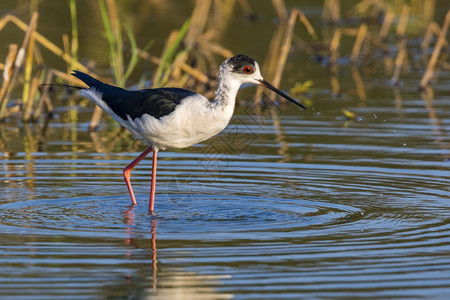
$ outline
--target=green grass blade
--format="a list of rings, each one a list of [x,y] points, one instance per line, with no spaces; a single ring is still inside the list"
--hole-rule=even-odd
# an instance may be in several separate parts
[[[153,84],[153,87],[161,87],[164,83],[164,78],[168,78],[168,75],[164,73],[168,72],[170,65],[173,61],[178,47],[182,41],[186,34],[189,28],[192,19],[188,19],[183,25],[177,35],[173,44],[163,53],[160,64],[156,72]]]
[[[105,30],[105,35],[109,45],[110,53],[109,58],[110,56],[110,63],[114,73],[115,82],[118,83],[120,82],[120,75],[118,71],[117,50],[117,41],[112,29],[105,2],[104,0],[99,0],[100,11]]]
[[[125,83],[128,78],[134,70],[136,66],[140,60],[140,56],[139,56],[137,44],[132,30],[131,27],[128,22],[125,23],[125,27],[131,46],[132,54],[129,62],[127,68],[125,75],[124,73],[123,79],[124,83]],[[148,51],[149,47],[150,48],[153,43],[153,41],[151,41],[144,47],[143,51]]]
[[[78,60],[78,45],[79,47],[78,38],[78,32],[77,15],[76,0],[70,0],[70,11],[72,27],[71,29],[72,31],[71,54],[72,58],[71,67],[72,70],[76,64]]]

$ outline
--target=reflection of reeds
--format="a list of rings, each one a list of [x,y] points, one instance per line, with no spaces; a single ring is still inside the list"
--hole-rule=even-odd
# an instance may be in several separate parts
[[[391,83],[395,85],[398,84],[399,79],[400,75],[401,69],[407,56],[406,42],[403,38],[397,43],[398,47],[398,52],[397,56],[395,60],[393,77],[391,79]]]
[[[446,36],[450,23],[450,8],[447,13],[443,24],[441,29],[435,46],[428,64],[425,72],[420,83],[420,88],[423,89],[429,82],[433,76],[434,70],[440,53],[442,48],[447,41],[446,40]]]

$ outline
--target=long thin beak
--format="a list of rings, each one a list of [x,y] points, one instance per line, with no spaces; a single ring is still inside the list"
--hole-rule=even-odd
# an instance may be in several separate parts
[[[263,79],[259,80],[257,80],[261,83],[259,84],[275,92],[279,95],[281,96],[305,110],[307,109],[307,108],[296,100],[287,95],[278,89],[276,88],[265,80]]]

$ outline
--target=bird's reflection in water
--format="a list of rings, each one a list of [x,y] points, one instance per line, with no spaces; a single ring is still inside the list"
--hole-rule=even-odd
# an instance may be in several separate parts
[[[136,275],[127,274],[125,290],[138,298],[153,299],[230,299],[234,296],[228,293],[220,292],[215,288],[222,285],[222,281],[231,278],[231,275],[225,274],[200,274],[171,267],[166,265],[163,271],[158,272],[156,233],[158,220],[151,217],[149,230],[151,234],[151,242],[150,246],[151,256],[151,275],[139,276],[143,273],[138,271]],[[141,261],[135,250],[143,248],[139,234],[135,226],[136,222],[140,222],[141,218],[136,221],[135,207],[131,206],[123,213],[125,225],[125,230],[124,243],[129,246],[124,259]],[[144,273],[148,275],[148,268],[140,263],[138,267],[144,267],[145,271]]]
[[[124,219],[127,226],[126,229],[124,243],[131,246],[136,249],[140,248],[133,238],[134,231],[133,229],[135,222],[135,211],[134,213],[135,206],[130,206],[124,213]],[[155,219],[151,219],[151,251],[153,283],[151,288],[156,289],[157,279],[157,252],[156,235],[156,231],[157,223]],[[126,258],[130,260],[133,250],[131,247],[126,254]],[[132,279],[131,278],[131,274],[127,275],[128,280]]]

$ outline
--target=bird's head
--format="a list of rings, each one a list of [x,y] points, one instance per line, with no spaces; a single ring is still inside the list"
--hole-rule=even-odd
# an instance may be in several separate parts
[[[261,85],[275,92],[286,99],[304,109],[307,108],[294,99],[279,90],[265,80],[262,76],[260,72],[260,68],[257,62],[253,59],[245,55],[237,55],[224,61],[220,67],[219,78],[229,81],[236,82],[240,85],[245,83],[256,84]]]

